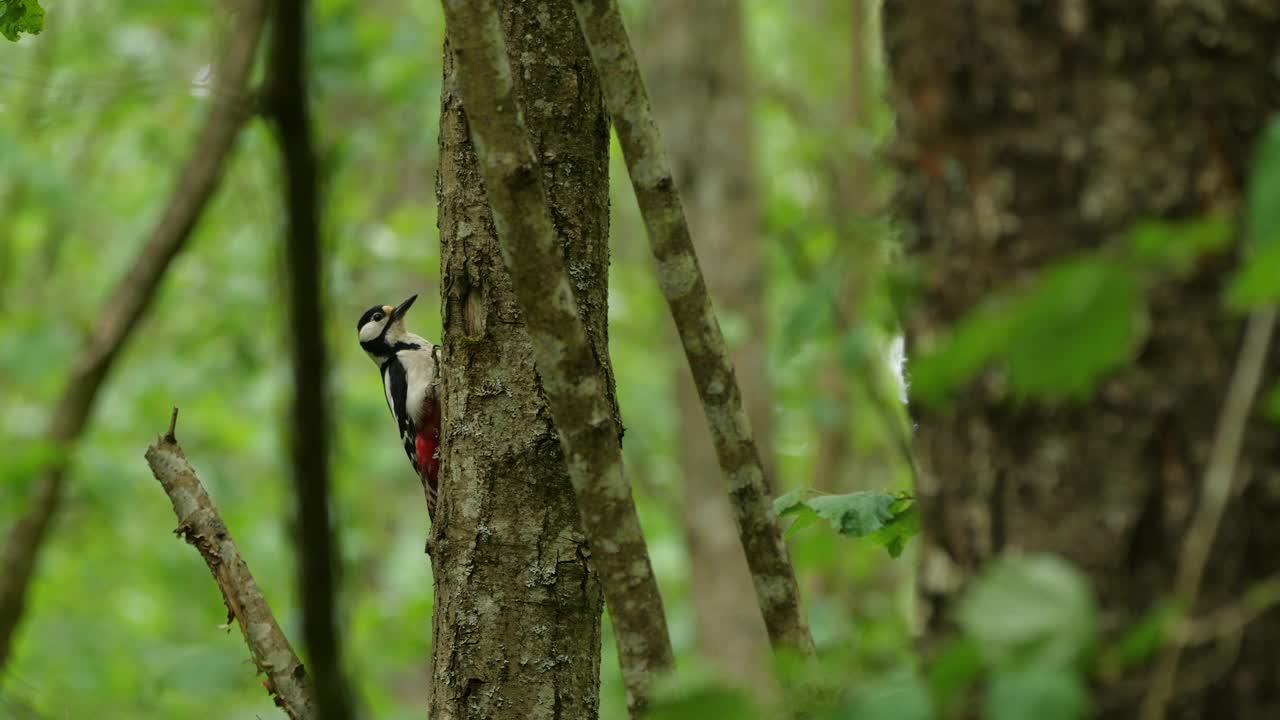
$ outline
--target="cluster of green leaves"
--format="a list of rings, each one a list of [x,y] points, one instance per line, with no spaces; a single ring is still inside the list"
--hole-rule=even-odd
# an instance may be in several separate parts
[[[901,555],[907,541],[919,532],[920,520],[913,496],[908,493],[891,493],[880,491],[861,491],[845,494],[823,494],[807,489],[799,489],[785,494],[775,500],[774,508],[779,517],[795,516],[787,532],[788,536],[822,519],[828,522],[837,533],[852,538],[861,538],[878,547],[884,547],[893,558]]]
[[[943,403],[986,366],[997,363],[1003,368],[1009,387],[1016,395],[1063,399],[1087,396],[1101,379],[1130,360],[1146,334],[1145,294],[1153,285],[1190,273],[1203,256],[1225,250],[1235,234],[1227,218],[1211,216],[1179,222],[1149,221],[1136,224],[1123,245],[1080,254],[1051,265],[1026,285],[1000,291],[968,313],[935,346],[911,359],[912,398],[928,404]],[[1241,312],[1280,301],[1280,120],[1272,120],[1261,141],[1249,182],[1244,229],[1246,244],[1243,260],[1226,289],[1225,304]],[[1275,389],[1268,404],[1280,418],[1280,390]]]
[[[0,0],[0,34],[10,41],[17,41],[21,33],[34,34],[40,33],[43,28],[44,18],[44,10],[37,0]]]
[[[1088,715],[1088,697],[1085,674],[1097,640],[1097,608],[1084,576],[1068,564],[1052,555],[1001,559],[991,566],[967,593],[958,612],[962,635],[943,651],[929,670],[929,687],[941,713],[945,714],[969,700],[968,690],[981,679],[983,715],[994,720],[1071,720]]]

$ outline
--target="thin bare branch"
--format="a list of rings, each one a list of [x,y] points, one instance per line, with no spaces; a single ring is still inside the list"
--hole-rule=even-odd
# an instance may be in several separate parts
[[[629,708],[638,714],[655,674],[672,668],[673,658],[663,607],[629,486],[623,471],[619,440],[597,360],[592,352],[564,265],[563,252],[552,223],[538,165],[521,118],[498,12],[492,0],[444,0],[449,44],[457,61],[463,100],[502,251],[531,341],[536,365],[559,436],[592,554],[591,562],[601,579],[617,637]]]
[[[170,201],[142,249],[105,304],[102,315],[74,363],[69,378],[51,416],[46,438],[66,451],[82,434],[98,393],[116,357],[148,307],[166,270],[189,238],[205,206],[217,187],[227,158],[246,119],[246,89],[266,15],[265,0],[245,0],[227,38],[214,101],[188,161],[179,172]],[[0,562],[0,668],[7,660],[15,628],[23,615],[25,597],[40,551],[63,496],[67,467],[65,454],[35,481],[32,499],[7,536]]]
[[[1273,307],[1254,311],[1249,317],[1244,339],[1217,426],[1198,506],[1183,544],[1175,584],[1175,598],[1187,612],[1192,612],[1197,601],[1204,574],[1221,520],[1233,492],[1233,485],[1250,414],[1261,383],[1267,355],[1276,324],[1277,310]],[[1171,643],[1162,654],[1141,709],[1141,720],[1163,720],[1174,692],[1183,643]]]
[[[266,677],[262,683],[277,703],[292,720],[310,720],[317,715],[311,684],[303,666],[279,626],[267,602],[214,505],[176,440],[174,432],[178,410],[175,406],[168,432],[148,448],[145,456],[154,475],[170,499],[179,523],[175,533],[200,552],[221,592],[228,614],[228,621],[236,620],[258,671]]]
[[[740,538],[752,573],[756,594],[774,647],[785,647],[811,655],[814,644],[803,614],[795,575],[771,505],[771,493],[743,406],[742,396],[694,248],[685,215],[661,141],[637,62],[615,0],[574,0],[581,26],[602,81],[606,104],[614,122],[657,263],[659,282],[682,342],[703,406],[722,472],[726,476]]]
[[[342,671],[340,639],[336,627],[338,537],[329,515],[330,464],[329,449],[330,418],[327,347],[324,340],[323,261],[321,242],[318,170],[308,109],[307,86],[305,0],[279,0],[273,4],[271,43],[267,74],[266,110],[276,129],[284,175],[287,228],[286,243],[288,314],[294,392],[290,420],[292,468],[296,502],[296,550],[303,615],[303,639],[316,681],[319,717],[325,720],[345,720],[353,716],[350,690]]]

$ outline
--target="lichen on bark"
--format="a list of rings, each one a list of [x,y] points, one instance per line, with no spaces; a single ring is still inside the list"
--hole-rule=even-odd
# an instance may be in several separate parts
[[[432,554],[436,584],[432,668],[432,718],[591,718],[598,717],[602,592],[588,561],[590,555],[558,438],[535,367],[533,346],[501,254],[461,96],[454,54],[446,47],[441,106],[440,165],[437,187],[442,263],[443,397],[442,487]],[[600,101],[600,90],[568,2],[499,3],[507,56],[535,155],[580,316],[598,364],[594,370],[609,402],[604,422],[612,433],[621,434],[607,344],[608,194],[608,122]]]
[[[750,570],[758,603],[773,646],[806,654],[813,653],[813,642],[800,602],[794,571],[771,505],[771,492],[743,405],[742,395],[698,261],[683,208],[659,134],[642,77],[616,0],[573,0],[593,60],[602,77],[606,104],[613,119],[658,269],[660,285],[681,340],[711,434],[720,468],[728,485],[734,517]]]
[[[580,314],[570,280],[573,263],[567,263],[542,181],[543,168],[522,121],[522,107],[553,109],[555,105],[518,93],[501,47],[516,55],[520,48],[508,45],[495,3],[445,0],[449,43],[487,198],[502,257],[530,342],[534,364],[567,466],[568,474],[591,552],[591,565],[600,580],[614,626],[629,707],[634,714],[643,708],[647,692],[657,673],[671,668],[672,655],[663,608],[636,511],[623,470],[615,406],[604,390],[608,387],[607,374]]]

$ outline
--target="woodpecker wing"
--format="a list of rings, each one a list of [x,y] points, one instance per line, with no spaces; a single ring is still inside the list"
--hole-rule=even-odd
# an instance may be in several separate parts
[[[407,376],[405,368],[398,358],[394,358],[383,365],[384,388],[389,409],[397,423],[404,448],[416,472],[420,472],[416,450],[417,430],[407,406],[408,393]]]

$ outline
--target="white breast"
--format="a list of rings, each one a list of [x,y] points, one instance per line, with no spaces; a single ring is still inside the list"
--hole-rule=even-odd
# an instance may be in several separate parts
[[[422,349],[400,351],[397,355],[406,370],[408,411],[416,426],[422,427],[424,403],[435,390],[436,371],[435,362],[431,352],[433,345],[424,339],[415,336],[410,340],[420,345]]]

